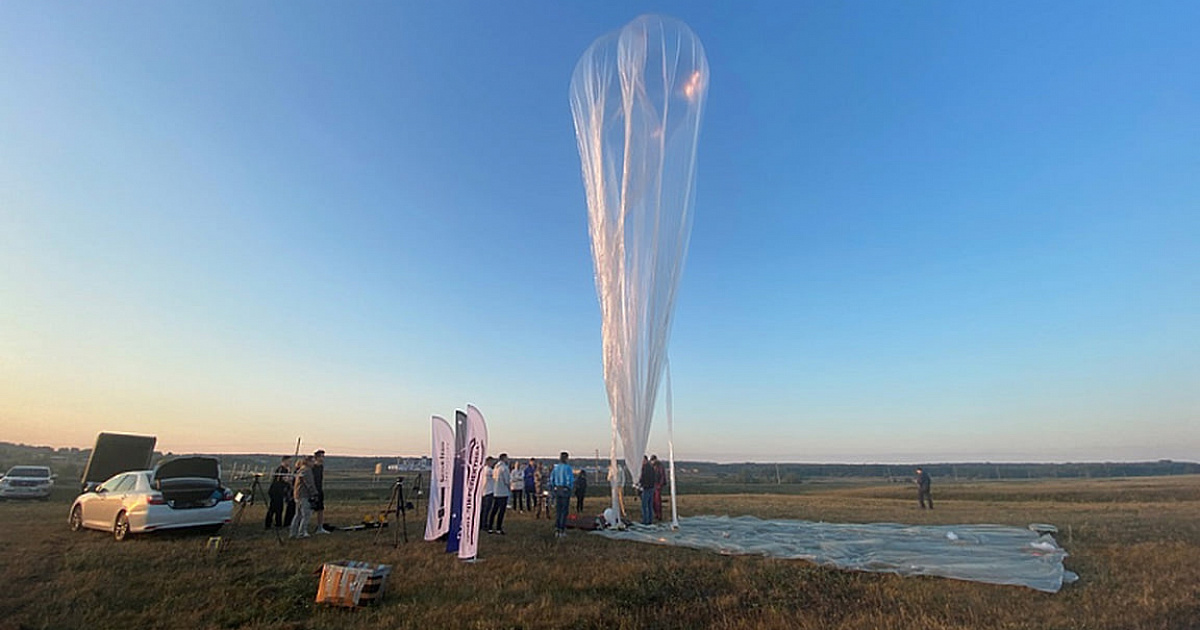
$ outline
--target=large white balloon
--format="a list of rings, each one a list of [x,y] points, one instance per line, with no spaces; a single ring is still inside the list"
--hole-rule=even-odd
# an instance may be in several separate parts
[[[625,460],[636,478],[646,449],[659,384],[663,376],[676,294],[688,247],[694,206],[696,147],[709,76],[703,46],[687,25],[673,18],[646,15],[595,41],[580,58],[571,81],[571,102],[586,193],[596,286],[602,315],[603,365],[613,424],[611,466],[616,467],[616,441],[619,434]]]

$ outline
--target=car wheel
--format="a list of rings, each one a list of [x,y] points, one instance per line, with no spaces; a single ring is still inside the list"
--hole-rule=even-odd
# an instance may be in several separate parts
[[[70,530],[76,532],[83,530],[82,510],[81,506],[77,505],[73,507],[70,515],[69,522]]]
[[[128,518],[125,512],[120,512],[117,517],[114,525],[113,534],[116,541],[123,541],[129,536],[129,523]]]

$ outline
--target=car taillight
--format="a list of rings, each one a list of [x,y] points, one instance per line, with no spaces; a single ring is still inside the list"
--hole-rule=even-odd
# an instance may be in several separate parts
[[[146,502],[150,505],[166,505],[166,501],[161,495],[157,494],[150,494]]]
[[[221,500],[224,501],[233,501],[233,494],[231,490],[226,488],[223,493]]]

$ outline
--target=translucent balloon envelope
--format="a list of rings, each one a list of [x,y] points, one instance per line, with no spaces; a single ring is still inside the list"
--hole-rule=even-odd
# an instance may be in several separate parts
[[[702,44],[686,24],[669,17],[646,15],[595,41],[583,54],[574,71],[571,84],[571,102],[586,193],[596,286],[602,315],[603,365],[614,430],[612,458],[615,466],[617,434],[621,438],[624,457],[635,477],[646,450],[658,387],[663,375],[676,294],[688,247],[694,205],[696,146],[709,75]]]

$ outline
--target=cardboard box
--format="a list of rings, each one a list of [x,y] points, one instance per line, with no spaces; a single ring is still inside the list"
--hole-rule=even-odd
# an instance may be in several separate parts
[[[323,564],[316,602],[349,607],[362,606],[378,601],[383,596],[387,578],[391,570],[389,565],[355,561],[340,561]]]

